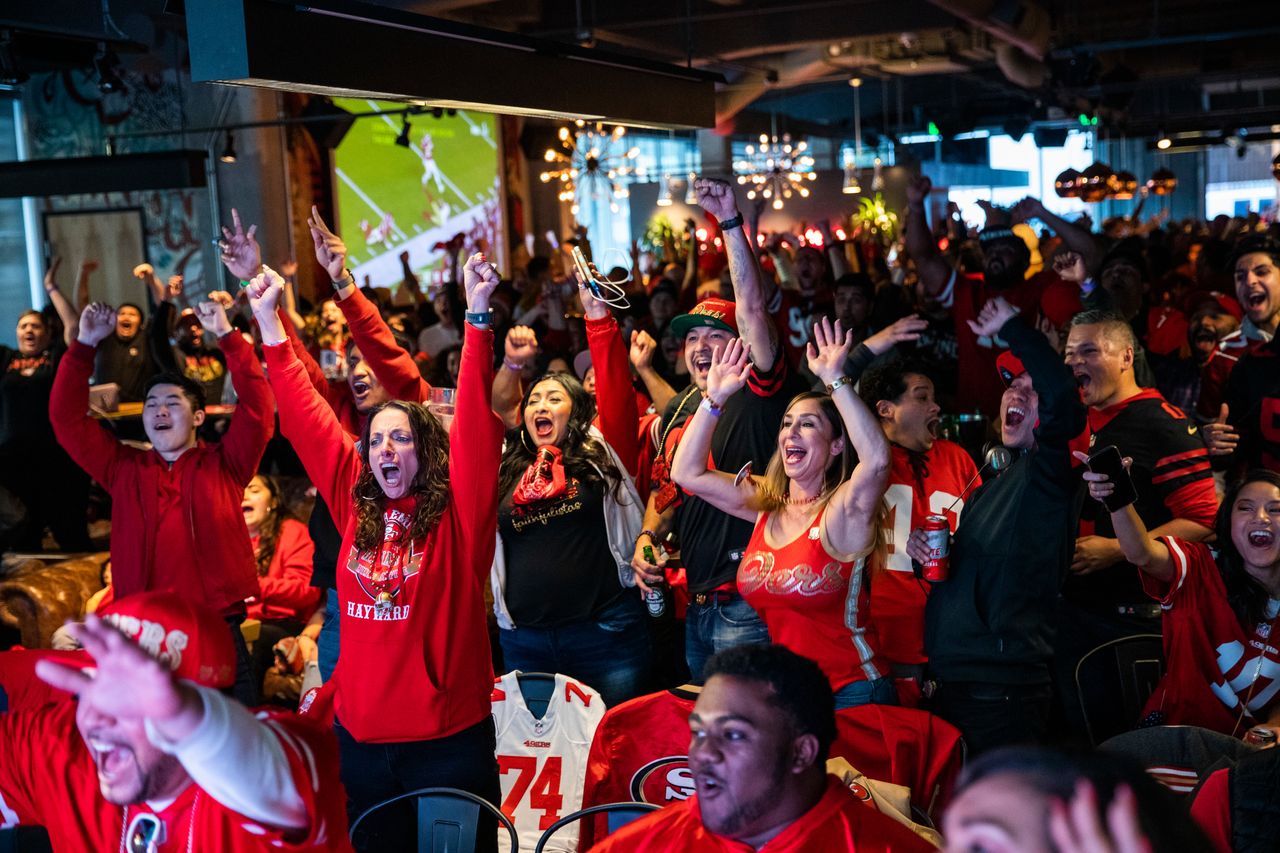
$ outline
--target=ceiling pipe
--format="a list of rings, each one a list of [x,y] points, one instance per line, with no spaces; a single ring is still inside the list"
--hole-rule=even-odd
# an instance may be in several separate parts
[[[997,0],[928,0],[931,4],[986,32],[999,42],[995,49],[997,65],[1008,80],[1024,88],[1035,89],[1040,87],[1049,76],[1049,70],[1043,61],[1047,53],[1051,31],[1051,22],[1048,11],[1030,0],[1017,0],[1015,4],[1004,3]],[[1007,11],[1012,4],[1014,8],[1012,12]]]
[[[823,49],[815,47],[788,53],[776,64],[774,74],[748,74],[716,93],[716,114],[715,129],[718,134],[725,135],[733,132],[733,120],[735,116],[768,91],[775,88],[789,88],[811,82],[828,74],[831,68]]]

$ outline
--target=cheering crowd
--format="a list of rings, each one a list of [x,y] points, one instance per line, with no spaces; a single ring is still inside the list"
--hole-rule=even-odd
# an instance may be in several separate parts
[[[483,252],[448,246],[448,285],[423,288],[406,254],[397,294],[355,282],[342,239],[312,210],[313,253],[334,291],[312,306],[297,294],[295,262],[266,267],[253,225],[223,228],[222,260],[237,289],[190,300],[178,276],[163,284],[145,263],[135,270],[155,306],[84,304],[89,266],[70,300],[48,273],[49,308],[19,318],[16,348],[0,347],[0,484],[26,513],[2,533],[6,548],[88,550],[87,508],[110,506],[110,585],[95,610],[65,630],[76,652],[0,652],[0,825],[43,824],[57,850],[348,849],[347,826],[373,805],[419,787],[453,787],[501,802],[491,701],[495,672],[558,672],[595,690],[608,708],[683,684],[697,691],[687,757],[696,793],[601,840],[598,850],[1150,850],[1265,850],[1280,831],[1280,758],[1251,747],[1181,801],[1113,754],[1092,751],[1097,715],[1121,718],[1117,730],[1190,725],[1237,744],[1273,743],[1280,726],[1280,654],[1270,640],[1280,609],[1280,250],[1276,227],[1251,217],[1200,222],[1066,221],[1029,198],[970,231],[954,209],[930,223],[928,178],[910,184],[901,252],[866,236],[762,234],[727,182],[699,178],[694,189],[715,242],[700,240],[695,223],[652,252],[633,247],[633,269],[574,271],[573,249],[591,258],[585,230],[544,256],[517,256],[505,278]],[[839,712],[870,705],[924,709],[959,730],[969,759],[932,843],[859,801],[827,769]],[[1163,677],[1127,718],[1122,686],[1080,677],[1094,649],[1154,634],[1163,648]],[[409,808],[360,823],[356,850],[411,850],[414,829]],[[91,415],[90,386],[109,383],[142,408],[140,433]],[[257,713],[268,676],[302,675],[301,702]],[[315,502],[304,522],[295,496],[310,491]],[[261,624],[251,650],[242,626]],[[481,850],[497,834],[483,819]]]

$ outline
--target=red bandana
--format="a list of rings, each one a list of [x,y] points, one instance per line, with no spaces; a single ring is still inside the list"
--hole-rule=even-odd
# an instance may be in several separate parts
[[[515,488],[512,499],[513,503],[523,505],[556,497],[564,493],[566,488],[566,473],[563,465],[562,450],[554,445],[547,445],[538,449],[534,460],[528,467]]]

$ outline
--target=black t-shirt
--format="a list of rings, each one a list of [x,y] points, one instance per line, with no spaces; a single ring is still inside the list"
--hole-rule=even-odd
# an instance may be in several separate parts
[[[760,374],[753,368],[746,387],[726,401],[713,435],[711,457],[717,469],[735,475],[749,459],[756,473],[762,474],[777,445],[777,433],[788,404],[795,395],[808,390],[801,378],[787,368],[785,359],[780,356],[770,372]],[[705,501],[681,490],[674,517],[674,529],[679,539],[681,556],[686,568],[690,592],[696,593],[709,591],[735,578],[738,565],[752,533],[753,524],[724,513]],[[666,435],[662,450],[668,461],[673,457],[685,423],[702,401],[702,395],[687,388],[671,400],[664,414],[659,435]]]
[[[0,448],[14,450],[52,445],[56,443],[49,417],[49,406],[52,386],[58,363],[66,347],[60,342],[34,356],[22,356],[17,349],[0,345]]]
[[[318,494],[308,523],[308,529],[314,544],[313,567],[311,586],[325,590],[336,588],[336,568],[342,541],[342,533],[338,531],[326,504]]]
[[[120,401],[125,402],[140,402],[144,400],[144,390],[147,380],[157,371],[151,356],[145,331],[140,330],[134,337],[126,341],[113,334],[104,339],[98,346],[95,358],[94,384],[115,383],[120,386]]]
[[[1225,399],[1229,406],[1229,422],[1240,434],[1239,448],[1234,455],[1235,462],[1248,468],[1264,467],[1280,473],[1280,336],[1242,357],[1232,370],[1228,380]]]
[[[623,594],[616,560],[609,548],[605,524],[603,484],[591,484],[569,476],[562,496],[517,507],[507,494],[499,506],[498,528],[502,538],[506,568],[505,603],[513,621],[520,627],[550,628],[587,621]]]

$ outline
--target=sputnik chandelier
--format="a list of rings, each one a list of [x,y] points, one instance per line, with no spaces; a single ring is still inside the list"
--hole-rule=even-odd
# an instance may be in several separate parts
[[[758,145],[748,144],[745,149],[745,158],[733,162],[738,185],[749,185],[746,198],[754,200],[758,196],[771,202],[772,209],[782,209],[785,200],[793,196],[808,197],[809,191],[804,182],[815,180],[814,159],[807,151],[807,143],[802,140],[793,144],[789,133],[779,137],[775,134],[761,134]]]
[[[582,120],[577,120],[575,130],[562,126],[558,132],[561,150],[550,148],[545,152],[545,161],[551,166],[539,176],[543,183],[560,182],[559,201],[571,203],[571,213],[578,214],[580,201],[587,198],[608,198],[611,212],[619,212],[617,201],[628,197],[627,182],[641,173],[635,163],[640,150],[636,147],[627,148],[625,137],[626,130],[621,124],[609,130],[600,121],[589,126]]]

